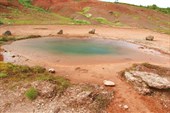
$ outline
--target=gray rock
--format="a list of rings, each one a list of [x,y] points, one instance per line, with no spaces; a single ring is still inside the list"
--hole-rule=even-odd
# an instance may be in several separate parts
[[[111,81],[107,80],[104,80],[103,82],[105,86],[115,86],[115,83]]]
[[[154,36],[150,35],[151,36],[147,36],[146,39],[146,40],[151,41],[155,40],[154,39]]]
[[[89,34],[95,34],[95,29],[91,29],[93,30],[89,31]]]
[[[3,35],[4,36],[11,36],[12,35],[11,31],[8,30],[4,32]]]
[[[167,80],[169,79],[160,76],[160,75],[152,73],[145,72],[135,71],[131,71],[129,72],[125,72],[125,74],[124,75],[127,80],[133,82],[134,84],[139,86],[145,88],[149,87],[159,89],[169,89],[170,87],[170,81]],[[147,89],[144,90],[148,91]]]

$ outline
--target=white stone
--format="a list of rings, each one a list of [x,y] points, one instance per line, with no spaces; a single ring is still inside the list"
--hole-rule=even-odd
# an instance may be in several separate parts
[[[124,110],[125,109],[128,109],[129,108],[128,105],[123,105]]]
[[[50,68],[48,71],[48,72],[53,73],[55,73],[55,69],[54,68]]]
[[[105,86],[115,86],[115,83],[111,81],[107,80],[104,80],[103,82]]]

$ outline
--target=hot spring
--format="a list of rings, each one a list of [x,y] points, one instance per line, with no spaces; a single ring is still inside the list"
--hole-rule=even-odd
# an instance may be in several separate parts
[[[141,46],[123,41],[118,40],[100,39],[93,39],[85,38],[81,39],[75,38],[38,38],[36,39],[30,39],[13,42],[11,45],[5,45],[4,48],[11,51],[31,59],[33,59],[38,62],[47,62],[59,64],[89,64],[110,63],[120,62],[135,61],[141,61],[146,62],[155,61],[159,61],[159,59],[163,59],[158,55],[155,56],[156,52],[155,53],[151,52],[147,52],[141,49],[138,48]]]

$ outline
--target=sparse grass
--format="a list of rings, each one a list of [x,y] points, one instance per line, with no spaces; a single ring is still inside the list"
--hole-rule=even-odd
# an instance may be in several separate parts
[[[33,6],[31,3],[32,0],[18,0],[20,4],[21,4],[27,8],[31,9],[32,10],[43,12],[47,12],[48,11],[44,9],[39,7]]]
[[[106,19],[102,17],[97,17],[92,19],[95,20],[100,23],[103,24],[113,24],[111,22]]]
[[[75,22],[70,18],[65,17],[57,14],[56,13],[48,12],[42,12],[34,10],[28,10],[27,13],[14,8],[9,8],[10,12],[11,13],[0,13],[0,21],[5,24],[22,24],[26,25],[31,24],[37,25],[36,24],[44,25],[51,24],[71,24]]]
[[[96,109],[97,107],[96,112],[98,113],[102,113],[102,111],[100,110],[106,109],[108,106],[111,100],[112,94],[108,95],[100,94],[95,97],[96,104],[97,102],[97,106]]]
[[[33,87],[29,88],[25,93],[25,95],[28,99],[32,100],[35,100],[37,98],[38,94],[38,91],[34,88]]]

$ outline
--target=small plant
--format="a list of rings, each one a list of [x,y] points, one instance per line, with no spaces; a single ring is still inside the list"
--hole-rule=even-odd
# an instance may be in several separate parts
[[[38,94],[38,91],[34,88],[32,87],[26,91],[25,96],[29,99],[31,100],[35,100],[37,98]]]
[[[4,78],[8,76],[8,75],[4,73],[0,73],[0,78]]]

